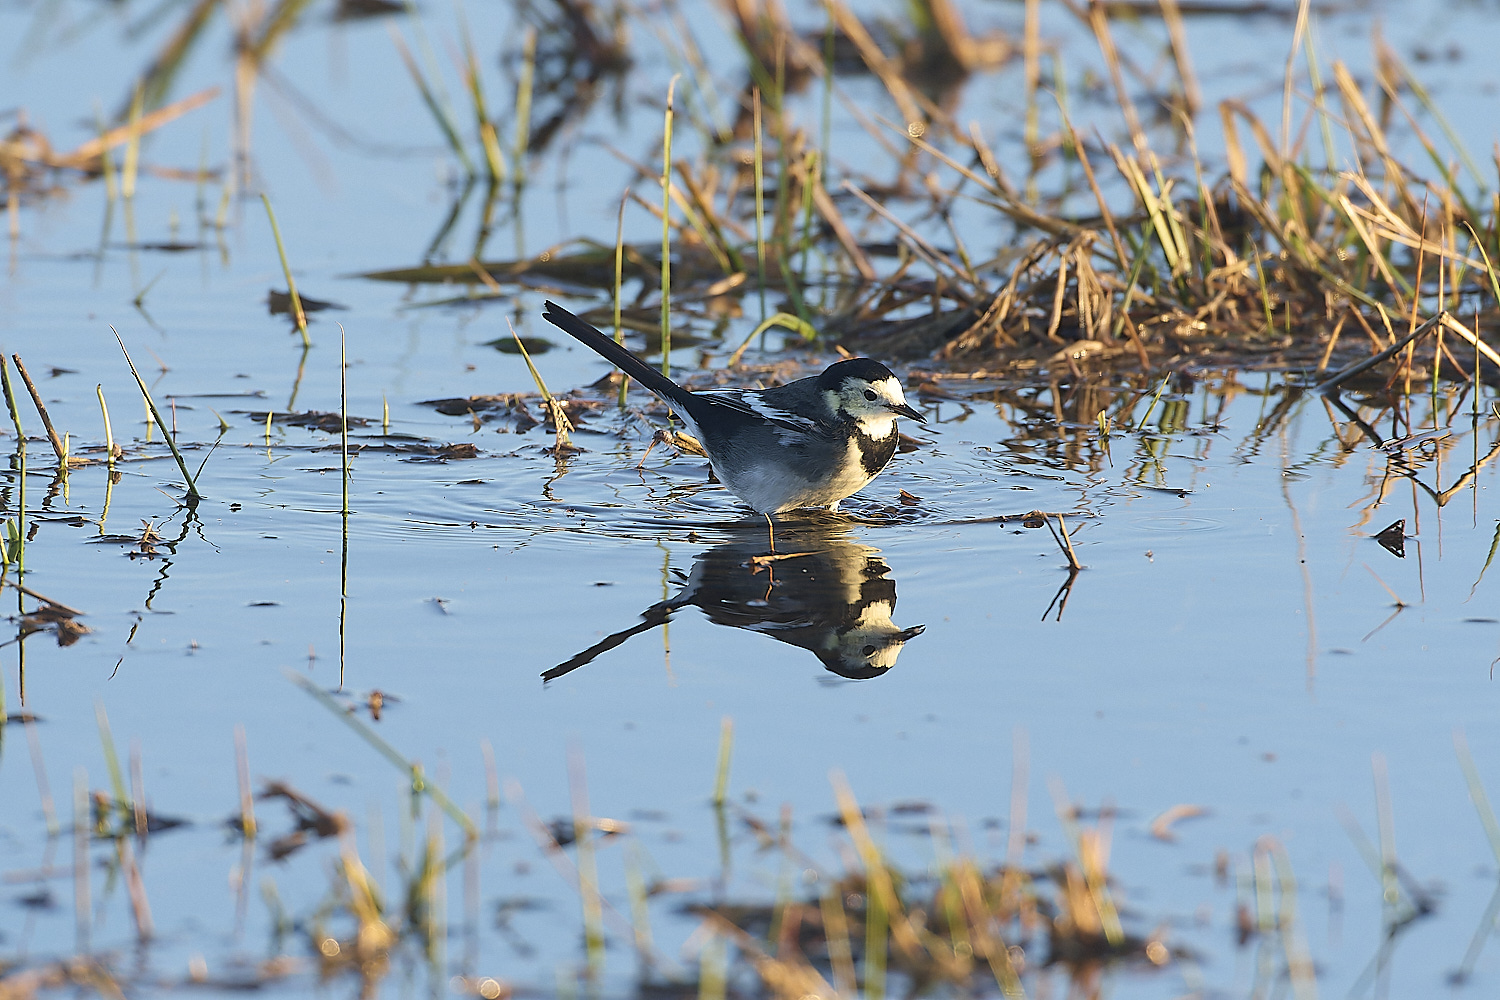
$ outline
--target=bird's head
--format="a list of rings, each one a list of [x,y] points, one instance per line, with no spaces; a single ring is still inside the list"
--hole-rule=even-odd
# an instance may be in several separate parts
[[[885,365],[869,359],[859,358],[834,363],[819,376],[818,384],[823,398],[832,412],[842,419],[853,420],[872,437],[883,438],[889,435],[897,413],[925,423],[925,416],[906,402],[899,380]]]
[[[905,643],[926,631],[923,624],[901,630],[890,621],[891,603],[880,603],[868,608],[857,623],[847,630],[836,633],[824,647],[813,650],[829,671],[850,679],[868,679],[881,676],[894,666]]]

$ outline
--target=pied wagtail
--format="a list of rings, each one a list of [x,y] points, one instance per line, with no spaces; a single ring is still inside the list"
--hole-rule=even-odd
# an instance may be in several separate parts
[[[897,449],[896,414],[925,422],[925,416],[906,403],[899,381],[886,366],[867,358],[838,361],[820,374],[768,389],[715,389],[690,393],[575,315],[547,300],[543,317],[618,367],[670,406],[699,440],[719,481],[757,512],[768,515],[809,507],[836,511],[840,502],[868,484],[888,463]]]
[[[806,527],[791,527],[783,537],[783,553],[800,557],[776,565],[774,587],[765,575],[745,571],[763,550],[763,539],[746,530],[732,531],[728,541],[695,555],[690,575],[673,571],[683,583],[676,595],[642,611],[638,624],[615,632],[541,675],[549,682],[574,671],[637,635],[670,622],[678,611],[694,605],[714,624],[749,630],[812,652],[830,672],[854,680],[881,676],[894,666],[905,643],[925,632],[922,624],[903,629],[892,621],[897,601],[896,584],[879,550],[853,541],[846,525],[830,530],[826,523],[810,522]]]

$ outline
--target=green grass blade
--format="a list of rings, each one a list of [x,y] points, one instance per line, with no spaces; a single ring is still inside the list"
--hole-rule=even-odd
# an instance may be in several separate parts
[[[129,355],[117,330],[111,325],[110,330],[115,335],[150,412],[156,423],[163,428],[163,436],[185,480],[187,486],[186,505],[190,508],[196,507],[201,498],[193,476],[188,470],[184,459],[176,444],[174,437],[167,429],[170,425],[165,423],[144,381]]]
[[[471,819],[438,787],[427,781],[420,765],[412,763],[327,693],[300,675],[287,671],[288,678],[345,723],[399,770],[410,776],[414,793],[427,795],[444,813],[465,831],[466,838],[474,839],[478,838],[478,830]]]
[[[311,346],[305,311],[290,268],[275,215],[267,195],[262,191],[261,198],[266,210],[278,253],[279,259],[288,287],[288,293],[291,300],[293,318],[302,337],[304,348]]]
[[[671,155],[673,131],[673,96],[679,76],[675,74],[669,83],[664,121],[662,186],[663,190],[663,220],[661,266],[661,313],[660,324],[662,357],[661,366],[663,376],[670,376],[671,331],[670,326],[670,275],[671,267],[670,248],[671,226],[671,180],[672,164]]]
[[[799,333],[807,342],[817,339],[817,331],[804,319],[787,313],[779,312],[772,315],[756,326],[732,354],[727,365],[731,368],[738,364],[749,344],[772,326],[781,326]]]
[[[475,171],[452,116],[434,91],[399,35],[392,31],[392,37],[401,58],[418,89],[421,98],[468,176],[473,176]]]

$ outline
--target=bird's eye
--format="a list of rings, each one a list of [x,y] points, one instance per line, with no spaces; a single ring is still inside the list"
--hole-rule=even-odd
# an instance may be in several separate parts
[[[866,389],[863,394],[866,400],[874,402],[877,398],[877,393],[871,389]]]
[[[861,652],[863,656],[867,657],[873,655],[876,651],[876,646],[872,644],[864,646]]]

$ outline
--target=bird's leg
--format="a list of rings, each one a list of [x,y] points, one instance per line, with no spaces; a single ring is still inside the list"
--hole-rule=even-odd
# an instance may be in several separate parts
[[[767,522],[770,547],[770,551],[765,564],[768,569],[767,589],[763,600],[769,602],[771,591],[775,587],[774,574],[774,563],[771,559],[776,555],[774,541],[774,522],[771,513],[763,514]]]

